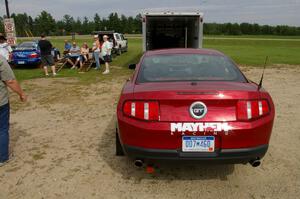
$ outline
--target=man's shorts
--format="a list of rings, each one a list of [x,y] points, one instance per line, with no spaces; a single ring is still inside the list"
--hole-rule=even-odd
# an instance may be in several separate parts
[[[109,62],[107,63],[112,62],[112,60],[111,55],[107,55],[103,56],[104,63],[105,62]]]
[[[44,66],[51,66],[55,65],[55,63],[52,55],[42,55],[41,58],[42,62]]]

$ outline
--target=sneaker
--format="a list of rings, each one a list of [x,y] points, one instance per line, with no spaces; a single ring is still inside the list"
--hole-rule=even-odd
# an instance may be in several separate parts
[[[49,77],[49,74],[44,75],[47,77]]]
[[[99,70],[100,68],[95,67],[94,70]]]
[[[55,77],[57,74],[58,73],[53,73],[53,77]]]
[[[3,165],[7,164],[7,161],[5,162],[0,162],[0,167],[5,166]]]
[[[71,69],[75,69],[77,67],[75,65],[71,67]]]
[[[105,70],[102,74],[109,74],[109,70]]]

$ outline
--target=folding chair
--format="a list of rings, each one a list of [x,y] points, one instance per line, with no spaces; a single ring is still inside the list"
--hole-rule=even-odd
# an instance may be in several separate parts
[[[88,56],[90,57],[83,63],[82,70],[86,71],[87,73],[91,68],[92,66],[95,62],[94,58],[92,56]]]
[[[64,57],[63,58],[57,61],[56,64],[56,70],[58,73],[61,69],[62,71],[62,69],[68,62],[68,58]]]

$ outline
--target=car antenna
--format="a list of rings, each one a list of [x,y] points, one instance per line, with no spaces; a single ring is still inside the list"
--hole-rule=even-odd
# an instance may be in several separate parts
[[[268,56],[267,55],[265,61],[262,75],[260,81],[258,85],[258,91],[262,88],[262,84],[265,70],[268,60]]]

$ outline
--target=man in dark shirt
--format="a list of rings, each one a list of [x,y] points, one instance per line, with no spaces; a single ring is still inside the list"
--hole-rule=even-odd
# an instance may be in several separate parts
[[[49,76],[48,71],[48,67],[51,67],[53,75],[54,76],[56,75],[55,68],[55,63],[52,54],[51,55],[52,47],[53,47],[51,43],[47,40],[46,39],[45,35],[41,35],[41,39],[38,43],[38,45],[41,51],[41,56],[42,62],[44,66],[45,75],[48,76]]]

